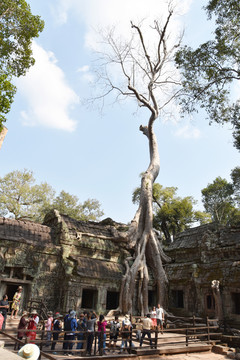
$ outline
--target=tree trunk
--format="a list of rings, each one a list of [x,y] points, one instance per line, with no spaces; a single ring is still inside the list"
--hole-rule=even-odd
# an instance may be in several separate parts
[[[140,129],[147,137],[149,142],[150,162],[147,171],[143,174],[141,184],[141,193],[139,207],[133,220],[127,235],[129,247],[133,250],[133,257],[126,259],[126,272],[123,278],[120,294],[120,304],[119,308],[122,313],[132,313],[134,292],[137,290],[138,298],[138,311],[143,315],[148,312],[148,285],[149,279],[148,268],[151,268],[155,280],[157,293],[157,303],[164,305],[166,304],[166,289],[168,281],[162,263],[162,259],[164,255],[159,242],[153,228],[153,211],[152,196],[153,184],[160,170],[160,165],[158,149],[156,138],[152,127],[155,119],[152,114],[149,121],[148,127],[141,126]]]
[[[223,310],[222,297],[220,291],[220,282],[217,280],[213,280],[211,284],[211,287],[212,289],[215,302],[215,313],[218,320],[219,321],[223,321],[224,317],[223,314]]]

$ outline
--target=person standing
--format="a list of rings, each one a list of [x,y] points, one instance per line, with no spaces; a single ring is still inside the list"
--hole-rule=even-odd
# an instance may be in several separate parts
[[[129,315],[127,314],[122,322],[121,331],[122,341],[120,351],[119,353],[122,353],[125,347],[126,350],[127,348],[128,353],[130,352],[130,348],[132,344],[131,341],[131,329],[132,325],[129,319]],[[129,346],[128,348],[128,344],[129,342]]]
[[[157,325],[156,312],[156,308],[154,305],[153,308],[151,312],[151,318],[153,325],[153,329],[156,329]]]
[[[85,334],[87,328],[86,321],[85,317],[83,313],[82,314],[81,312],[80,317],[77,323],[78,324],[77,331],[78,331],[77,336],[78,341],[77,346],[77,350],[83,349],[83,341]],[[80,354],[81,356],[81,353]]]
[[[0,302],[0,311],[2,314],[4,318],[4,320],[2,326],[2,330],[5,330],[7,317],[7,313],[9,308],[8,297],[6,293],[3,297],[3,298]]]
[[[160,328],[163,335],[163,329],[164,315],[164,311],[160,304],[159,303],[156,310],[156,314],[157,324],[158,330],[160,330]]]
[[[74,343],[73,343],[75,336],[75,332],[77,329],[76,311],[72,310],[67,318],[64,323],[64,331],[67,331],[65,339],[66,339],[65,344],[65,351],[67,351],[63,354],[68,355],[72,355],[71,349],[72,351],[73,347]],[[69,349],[70,351],[68,351]]]
[[[28,328],[28,330],[37,330],[37,328],[39,321],[39,317],[37,312],[34,308],[31,313],[31,317],[29,321]],[[36,331],[28,331],[26,335],[31,340],[29,341],[33,343],[33,342],[36,338]]]
[[[47,332],[47,337],[46,346],[49,346],[51,341],[51,334],[52,336],[51,332],[53,319],[53,313],[51,311],[47,313],[48,317],[48,318],[45,325],[45,329]]]
[[[27,320],[28,313],[27,311],[23,311],[22,316],[20,319],[18,326],[18,331],[17,338],[20,340],[22,340],[25,335],[26,335],[26,331],[25,331],[27,327],[28,323],[28,318]],[[19,343],[18,345],[18,349],[20,349],[21,345]]]
[[[61,332],[62,328],[62,324],[60,320],[60,318],[63,316],[59,313],[56,313],[56,317],[53,321],[53,341],[51,346],[51,350],[53,350],[53,353],[54,355],[58,353],[55,352],[55,349],[56,343],[59,337],[59,333]]]
[[[102,333],[103,339],[103,354],[105,354],[106,340],[106,330],[107,322],[104,318],[104,315],[101,314],[99,317],[99,321],[97,322],[99,335],[98,336],[98,350],[100,354],[101,337],[101,333]]]
[[[118,316],[115,316],[115,319],[111,321],[110,322],[110,338],[108,347],[110,348],[113,341],[114,344],[113,351],[115,351],[120,328],[121,327],[118,318]]]
[[[14,318],[16,319],[19,309],[20,305],[22,290],[23,290],[22,286],[19,286],[16,293],[14,294],[12,306],[11,319],[13,319],[14,311],[15,313],[15,314]]]
[[[141,319],[139,318],[136,323],[136,338],[140,343],[141,338],[142,328],[143,328],[142,326]]]
[[[95,324],[97,320],[97,316],[95,312],[93,310],[92,314],[91,312],[88,313],[87,318],[87,323],[86,321],[87,329],[87,352],[90,356],[91,354],[92,346],[94,338],[94,336]]]
[[[149,341],[150,339],[150,346],[152,346],[151,332],[152,326],[152,321],[150,317],[150,314],[147,314],[143,320],[143,329],[141,338],[140,342],[140,346],[142,346],[143,340],[147,334]]]

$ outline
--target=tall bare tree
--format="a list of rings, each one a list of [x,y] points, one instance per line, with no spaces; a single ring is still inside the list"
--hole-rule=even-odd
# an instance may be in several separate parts
[[[153,228],[153,209],[152,198],[153,184],[159,173],[160,164],[157,140],[153,129],[155,121],[161,116],[169,115],[168,108],[170,103],[175,101],[181,90],[177,72],[173,64],[173,58],[175,51],[180,44],[181,35],[175,42],[169,34],[173,17],[173,9],[169,6],[167,15],[164,22],[156,21],[144,31],[145,22],[137,26],[131,21],[132,35],[131,40],[125,42],[115,36],[114,31],[107,31],[103,37],[103,43],[108,49],[97,54],[101,67],[98,63],[98,80],[102,86],[101,90],[103,91],[99,97],[104,101],[107,94],[117,91],[117,100],[124,98],[135,98],[138,106],[147,109],[150,114],[146,125],[140,125],[140,131],[145,135],[149,145],[150,162],[146,171],[142,174],[139,207],[126,234],[113,230],[115,236],[124,238],[132,256],[125,259],[126,270],[121,287],[119,308],[124,313],[132,313],[134,294],[137,290],[138,309],[141,314],[148,312],[148,298],[149,268],[153,275],[156,285],[157,301],[164,305],[166,301],[167,277],[162,263],[169,260],[162,250],[156,233]],[[118,65],[122,75],[121,82],[117,82],[118,75],[111,73],[113,65]]]

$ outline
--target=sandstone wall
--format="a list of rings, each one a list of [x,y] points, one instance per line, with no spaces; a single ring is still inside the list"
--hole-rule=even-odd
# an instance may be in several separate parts
[[[172,258],[172,263],[168,264],[166,268],[169,280],[169,306],[171,310],[183,315],[188,315],[197,314],[203,316],[207,315],[212,316],[216,316],[216,307],[214,303],[213,294],[210,283],[214,280],[220,280],[220,292],[222,297],[224,317],[229,321],[239,323],[240,325],[240,308],[236,309],[240,295],[240,228],[215,228],[215,225],[210,224],[191,229],[181,234],[177,238],[166,251],[168,255]],[[173,294],[183,295],[183,306],[177,307],[174,303],[171,298]]]

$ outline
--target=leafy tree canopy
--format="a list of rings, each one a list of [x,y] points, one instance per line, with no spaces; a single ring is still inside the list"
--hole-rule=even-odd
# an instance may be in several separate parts
[[[61,191],[59,195],[58,195],[53,202],[53,208],[58,210],[60,213],[65,214],[77,220],[88,221],[90,220],[95,221],[101,219],[99,218],[105,214],[101,209],[101,206],[98,200],[94,199],[88,199],[81,204],[77,196],[71,195],[65,191]]]
[[[164,236],[164,239],[168,242],[170,242],[172,237],[173,237],[178,233],[183,231],[189,228],[193,223],[197,221],[202,224],[211,221],[209,214],[202,212],[198,211],[194,211],[193,207],[196,203],[193,198],[189,196],[182,198],[177,195],[177,187],[164,187],[156,182],[153,186],[154,219],[153,222],[155,229],[159,230]],[[140,199],[140,188],[136,188],[134,192],[132,197],[133,203],[138,203]]]
[[[13,102],[13,98],[17,88],[12,83],[12,77],[14,76],[18,77],[25,74],[27,70],[34,64],[34,59],[32,56],[31,43],[33,38],[38,37],[44,26],[44,23],[39,16],[32,15],[30,7],[25,0],[1,0],[0,13],[0,131],[3,123],[6,119],[5,116],[10,110],[11,103]]]
[[[98,220],[104,214],[98,201],[94,199],[88,199],[82,205],[77,197],[62,190],[59,195],[55,197],[55,190],[49,185],[46,182],[39,185],[35,184],[35,179],[31,171],[25,169],[22,171],[14,171],[9,173],[0,179],[0,216],[8,216],[17,219],[28,219],[33,221],[42,222],[47,212],[53,208],[59,210],[59,212],[70,216],[76,219],[85,221],[90,220]]]
[[[234,189],[233,185],[220,177],[217,177],[213,182],[209,184],[206,188],[202,189],[202,200],[206,211],[211,214],[212,221],[213,221],[219,224],[225,225],[234,224],[240,220],[240,211],[236,208],[235,204],[234,193]]]
[[[239,208],[240,206],[240,167],[235,167],[231,172],[232,185],[233,187],[235,199],[238,205]]]
[[[43,183],[39,185],[35,185],[35,180],[32,172],[25,169],[22,171],[14,171],[9,173],[0,179],[0,215],[13,217],[17,219],[24,218],[36,221],[40,221],[42,219],[44,210],[53,200],[55,192],[49,184]]]
[[[240,101],[239,96],[234,102],[230,97],[234,84],[239,84],[240,76],[240,4],[238,0],[210,0],[205,8],[207,12],[209,19],[214,18],[216,25],[213,39],[202,44],[195,50],[187,46],[178,51],[175,59],[183,74],[183,85],[186,95],[182,98],[181,102],[185,111],[191,112],[197,109],[197,104],[206,109],[210,122],[214,121],[222,124],[229,121],[232,124],[234,129],[233,133],[235,146],[240,150]]]

